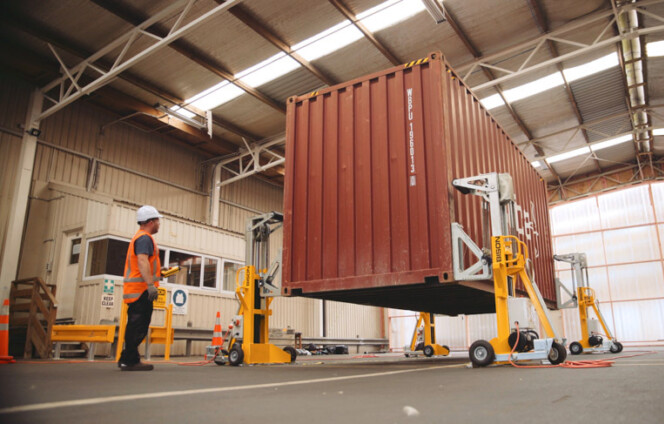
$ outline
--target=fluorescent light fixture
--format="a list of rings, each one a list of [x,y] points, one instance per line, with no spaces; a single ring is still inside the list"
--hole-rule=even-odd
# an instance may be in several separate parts
[[[593,151],[604,149],[610,147],[629,141],[633,141],[633,137],[630,133],[625,135],[621,136],[601,142],[594,144],[590,146]]]
[[[168,109],[171,111],[176,115],[180,115],[190,119],[197,115],[196,114],[186,109],[176,105]]]
[[[656,136],[664,136],[664,128],[658,128],[653,130],[653,135]]]
[[[563,70],[563,72],[569,83],[580,79],[619,65],[617,53],[615,52],[579,66]]]
[[[369,31],[376,32],[400,22],[406,20],[419,13],[425,9],[424,5],[421,0],[390,0],[357,15],[360,22],[366,26]]]
[[[499,94],[495,94],[480,100],[484,107],[488,110],[492,109],[496,107],[501,106],[505,104],[502,98]]]
[[[437,24],[444,22],[446,20],[445,15],[444,9],[441,3],[437,0],[420,0],[424,5],[429,13]]]
[[[578,156],[590,153],[590,149],[588,146],[584,146],[584,147],[567,152],[552,156],[546,159],[548,163],[553,163],[561,161],[572,158]]]
[[[222,81],[222,82],[202,92],[190,99],[186,100],[186,103],[190,104],[195,107],[202,110],[211,110],[222,104],[227,102],[239,96],[245,92],[236,86],[227,81]]]
[[[172,117],[186,123],[199,129],[206,129],[206,123],[203,123],[191,118],[196,115],[177,106],[169,108],[163,105],[157,104],[155,109],[162,111],[171,117]],[[183,111],[192,115],[187,117]],[[177,107],[180,110],[172,110]]]
[[[311,61],[329,54],[346,46],[363,37],[363,34],[349,21],[347,20],[294,46],[293,49],[306,60]]]
[[[301,66],[300,64],[282,52],[260,63],[237,74],[234,76],[251,87],[258,87],[266,83],[282,76]]]
[[[652,42],[646,44],[646,48],[647,56],[650,57],[659,57],[664,56],[664,40],[660,41]]]

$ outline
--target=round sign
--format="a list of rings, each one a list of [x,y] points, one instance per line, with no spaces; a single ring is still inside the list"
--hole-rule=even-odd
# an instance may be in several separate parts
[[[173,294],[173,302],[175,306],[181,307],[185,305],[187,300],[187,293],[183,290],[177,289]]]

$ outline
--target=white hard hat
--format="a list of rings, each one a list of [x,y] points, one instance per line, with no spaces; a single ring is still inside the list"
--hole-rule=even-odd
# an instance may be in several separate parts
[[[147,221],[151,219],[157,218],[161,218],[162,216],[155,207],[146,205],[139,208],[137,212],[137,222],[139,223]]]

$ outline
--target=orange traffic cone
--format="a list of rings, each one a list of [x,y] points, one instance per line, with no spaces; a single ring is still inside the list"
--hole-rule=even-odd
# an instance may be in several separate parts
[[[219,347],[221,347],[223,343],[221,324],[221,321],[220,312],[217,312],[215,324],[213,332],[212,346]]]
[[[15,361],[11,355],[10,357],[8,352],[9,336],[9,299],[5,299],[2,306],[0,310],[0,363],[14,363]]]
[[[221,349],[223,342],[221,323],[221,318],[220,313],[218,310],[216,317],[213,333],[213,336],[211,345],[207,347],[205,358],[207,360],[212,360],[217,353],[218,349]]]

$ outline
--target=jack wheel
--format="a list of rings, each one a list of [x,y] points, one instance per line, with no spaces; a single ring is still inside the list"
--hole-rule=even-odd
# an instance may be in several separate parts
[[[434,353],[434,349],[433,346],[429,345],[426,345],[423,350],[424,355],[427,357],[432,357]]]
[[[610,352],[616,354],[614,353],[618,353],[622,352],[623,348],[623,345],[619,342],[613,342],[610,348]]]
[[[553,342],[552,347],[549,353],[548,358],[549,362],[553,365],[557,365],[565,361],[567,355],[567,351],[563,345],[557,342]]]
[[[297,356],[297,352],[296,349],[291,346],[287,346],[283,348],[284,351],[290,354],[290,361],[291,363],[295,362]]]
[[[570,353],[573,355],[578,355],[583,353],[583,346],[578,342],[572,342],[569,346]]]
[[[235,366],[239,366],[243,361],[244,355],[241,344],[236,343],[236,345],[235,343],[229,352],[228,357],[228,358],[230,365]]]
[[[494,350],[491,344],[484,340],[478,340],[472,344],[469,350],[470,359],[474,366],[479,367],[483,367],[489,365],[494,361],[495,355]]]

